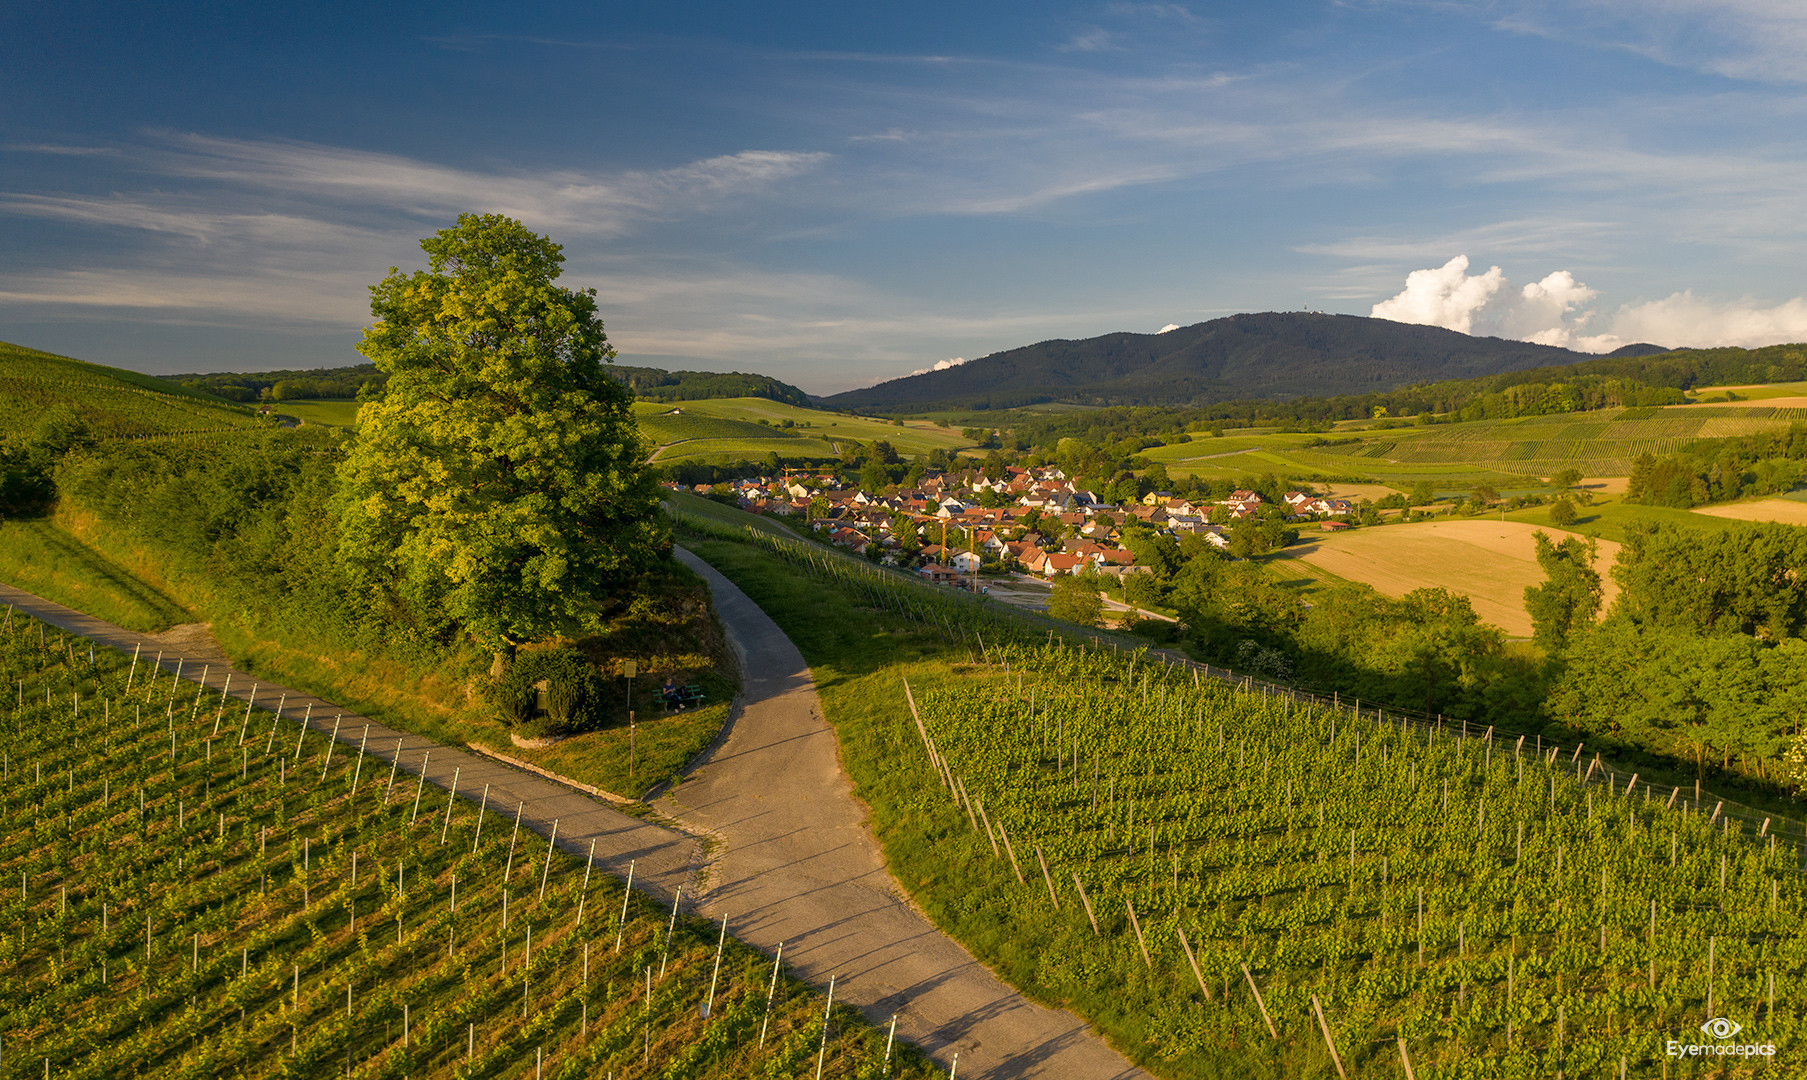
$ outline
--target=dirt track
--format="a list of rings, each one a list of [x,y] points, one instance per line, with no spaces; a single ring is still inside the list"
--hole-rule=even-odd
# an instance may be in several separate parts
[[[728,916],[733,934],[771,954],[782,940],[787,964],[818,986],[835,977],[837,999],[856,1005],[876,1024],[898,1014],[898,1032],[947,1068],[958,1053],[960,1077],[1147,1078],[1070,1013],[1040,1007],[1021,997],[915,911],[889,874],[839,760],[833,730],[823,721],[810,672],[795,647],[757,606],[712,569],[681,550],[679,556],[705,576],[747,675],[742,700],[707,759],[654,805],[687,831],[640,822],[587,795],[482,756],[391,729],[299,691],[263,683],[256,702],[267,708],[285,694],[283,716],[328,732],[338,722],[340,741],[355,747],[368,731],[370,753],[447,790],[457,769],[459,793],[468,800],[489,784],[488,807],[503,811],[524,805],[523,823],[545,836],[558,821],[559,847],[581,858],[594,840],[598,867],[621,877],[635,860],[635,886],[668,904],[679,886],[712,917]],[[166,671],[178,663],[172,644],[206,654],[212,639],[191,625],[163,635],[138,634],[0,584],[0,600],[61,628],[129,652],[142,642],[146,664],[162,649]],[[218,662],[215,651],[207,657],[206,685],[218,688],[230,677],[232,697],[246,700],[254,678]],[[200,672],[189,663],[182,676],[199,681]]]

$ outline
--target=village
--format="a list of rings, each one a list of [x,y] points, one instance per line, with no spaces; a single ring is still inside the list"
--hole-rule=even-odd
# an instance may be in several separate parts
[[[1216,501],[1151,490],[1137,502],[1107,503],[1056,466],[1012,467],[924,472],[915,485],[877,493],[826,472],[734,480],[723,484],[665,485],[730,502],[747,511],[802,521],[825,542],[885,564],[913,569],[931,581],[971,589],[979,573],[1008,573],[1048,582],[1063,574],[1096,574],[1105,585],[1155,570],[1136,558],[1134,536],[1172,538],[1183,552],[1215,551],[1234,556],[1238,524],[1318,522],[1328,532],[1351,527],[1357,508],[1351,502],[1302,490],[1288,491],[1274,504],[1255,491],[1241,488]]]

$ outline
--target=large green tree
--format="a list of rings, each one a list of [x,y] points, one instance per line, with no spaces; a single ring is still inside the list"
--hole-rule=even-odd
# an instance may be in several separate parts
[[[381,398],[362,405],[358,435],[339,470],[343,558],[361,592],[379,610],[437,634],[466,632],[505,659],[521,643],[581,624],[640,570],[659,545],[656,483],[642,465],[647,451],[632,415],[630,395],[603,366],[614,358],[590,291],[556,285],[563,257],[560,246],[503,216],[468,214],[421,243],[429,269],[407,273],[394,269],[371,289],[374,323],[357,348],[390,376]]]

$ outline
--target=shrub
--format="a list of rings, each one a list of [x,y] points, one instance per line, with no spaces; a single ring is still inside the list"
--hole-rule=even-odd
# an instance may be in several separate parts
[[[601,676],[580,651],[570,648],[527,652],[517,656],[497,690],[496,701],[505,718],[526,737],[579,732],[600,726],[603,693]],[[538,696],[537,685],[543,679],[546,684],[546,708],[542,713],[536,709]]]

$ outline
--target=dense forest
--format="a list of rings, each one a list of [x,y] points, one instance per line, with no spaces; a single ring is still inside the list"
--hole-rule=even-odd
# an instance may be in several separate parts
[[[372,396],[384,389],[388,376],[373,363],[345,367],[240,373],[209,373],[169,376],[169,380],[184,387],[237,402],[275,402],[310,399],[348,399]],[[810,396],[793,386],[759,374],[668,371],[657,368],[611,365],[605,370],[645,401],[669,401],[735,397],[760,397],[807,408]]]
[[[1647,454],[1635,460],[1627,491],[1627,501],[1682,509],[1749,496],[1770,495],[1789,491],[1799,483],[1807,456],[1807,425],[1795,422],[1786,432],[1768,432],[1747,436],[1697,440],[1674,455],[1662,458]]]
[[[237,373],[206,373],[169,376],[169,380],[190,389],[238,402],[275,402],[312,399],[348,399],[367,396],[381,389],[388,378],[373,363],[345,367]]]
[[[614,365],[609,368],[609,373],[629,387],[640,400],[660,402],[701,400],[718,398],[757,397],[802,407],[811,406],[811,398],[800,389],[767,376],[740,372],[722,373],[683,371],[668,371],[654,368]]]

